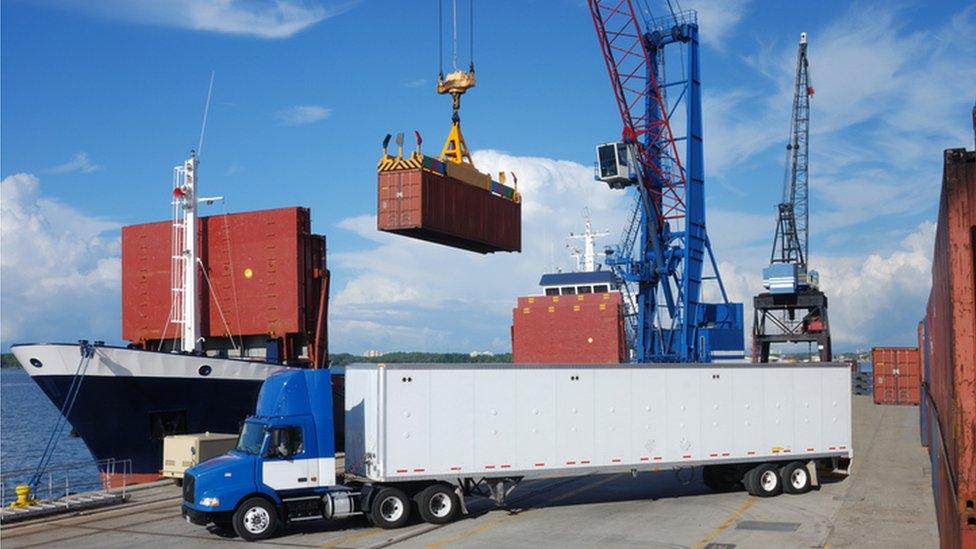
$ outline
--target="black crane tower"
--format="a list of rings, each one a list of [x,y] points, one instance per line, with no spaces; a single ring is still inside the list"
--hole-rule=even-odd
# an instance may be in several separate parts
[[[753,334],[753,362],[769,362],[770,346],[775,343],[816,343],[819,361],[830,361],[832,357],[827,309],[827,298],[820,290],[817,272],[808,269],[809,229],[808,184],[809,131],[810,99],[814,92],[808,75],[807,34],[802,32],[798,48],[789,141],[786,148],[786,167],[781,201],[777,206],[777,220],[769,266],[763,272],[763,284],[768,291],[754,297],[755,316]]]

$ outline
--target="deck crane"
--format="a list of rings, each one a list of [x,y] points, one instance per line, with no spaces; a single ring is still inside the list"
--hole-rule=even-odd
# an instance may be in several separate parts
[[[742,304],[730,302],[720,276],[705,226],[703,145],[697,14],[693,11],[672,11],[665,17],[654,19],[642,11],[643,31],[632,0],[588,0],[591,13],[623,125],[622,141],[597,146],[597,178],[615,189],[634,188],[634,206],[618,246],[606,249],[606,261],[617,277],[626,301],[638,304],[628,317],[628,338],[635,362],[707,362],[719,357],[740,358],[744,355]],[[705,304],[702,297],[702,282],[711,279],[717,282],[722,302]],[[670,80],[664,66],[669,51],[679,62],[681,77]],[[682,105],[685,133],[677,136],[672,132],[672,116]],[[703,277],[706,260],[715,274]]]
[[[832,358],[827,310],[827,298],[818,288],[819,282],[817,272],[809,270],[808,189],[808,172],[810,100],[814,93],[810,80],[807,53],[807,33],[801,33],[798,46],[789,140],[786,147],[786,163],[782,199],[777,206],[777,219],[769,266],[763,270],[763,285],[768,291],[754,297],[753,359],[758,362],[769,362],[770,346],[775,343],[817,343],[819,360],[828,362]]]

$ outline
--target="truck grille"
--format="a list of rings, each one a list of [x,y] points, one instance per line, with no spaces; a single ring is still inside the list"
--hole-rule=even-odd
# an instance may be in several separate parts
[[[195,479],[193,475],[189,474],[184,474],[182,489],[183,496],[183,500],[191,504],[195,503],[194,496],[194,491]]]

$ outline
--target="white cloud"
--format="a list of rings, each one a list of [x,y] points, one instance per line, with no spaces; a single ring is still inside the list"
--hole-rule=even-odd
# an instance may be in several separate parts
[[[21,173],[8,176],[0,182],[0,286],[0,339],[4,346],[27,337],[36,340],[70,341],[79,338],[119,340],[120,246],[119,237],[105,235],[120,228],[117,223],[91,217],[67,205],[41,196],[39,180],[33,175]]]
[[[351,7],[352,2],[327,6],[318,1],[298,0],[101,0],[90,2],[78,2],[67,0],[47,0],[51,4],[67,9],[75,10],[106,18],[130,22],[159,25],[194,30],[253,36],[271,39],[287,38],[313,25],[343,12]]]
[[[698,18],[702,41],[706,44],[720,50],[728,49],[729,44],[727,40],[744,15],[750,0],[695,0],[684,3],[683,8],[693,9],[698,12]]]
[[[290,126],[311,124],[328,118],[331,114],[332,110],[323,106],[313,105],[305,105],[303,106],[294,106],[282,109],[276,112],[276,117],[282,125]]]
[[[589,206],[595,229],[608,228],[618,236],[628,203],[627,196],[593,180],[592,168],[574,162],[532,157],[518,157],[491,150],[474,153],[475,164],[483,171],[496,174],[501,170],[516,173],[522,197],[522,253],[481,255],[377,231],[375,214],[356,215],[340,222],[337,226],[376,243],[363,251],[330,252],[330,263],[337,279],[330,313],[333,345],[336,351],[388,350],[471,351],[476,350],[509,351],[511,315],[517,296],[535,293],[540,275],[556,266],[569,268],[571,260],[565,247],[567,235],[582,230],[582,208]],[[616,243],[608,239],[599,244]]]
[[[69,161],[50,168],[46,171],[52,174],[61,174],[77,172],[88,174],[101,169],[100,165],[93,164],[90,160],[87,152],[78,152]]]
[[[931,285],[931,264],[936,224],[927,221],[901,241],[896,249],[888,253],[876,253],[863,257],[844,257],[813,255],[812,260],[821,274],[821,286],[830,299],[829,313],[834,346],[853,345],[863,348],[880,345],[909,344],[915,340],[917,323],[922,318]]]

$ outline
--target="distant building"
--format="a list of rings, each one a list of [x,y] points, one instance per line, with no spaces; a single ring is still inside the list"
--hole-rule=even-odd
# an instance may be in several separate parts
[[[480,356],[485,356],[489,357],[493,356],[493,353],[488,351],[483,351],[481,352],[477,351],[473,351],[469,353],[469,356],[473,358]]]
[[[384,355],[382,354],[385,354],[380,351],[376,350],[368,350],[363,353],[363,357],[368,358],[374,358]]]

